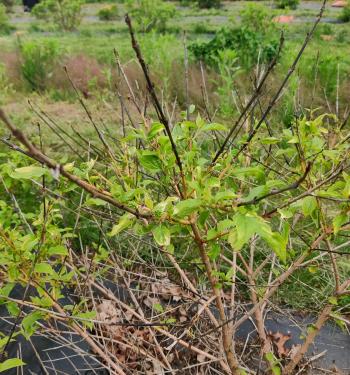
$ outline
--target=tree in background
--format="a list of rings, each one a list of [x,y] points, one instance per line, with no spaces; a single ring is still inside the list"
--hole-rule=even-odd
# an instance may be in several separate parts
[[[221,5],[221,0],[197,0],[197,4],[199,8],[219,8]]]
[[[40,19],[53,22],[60,30],[67,31],[72,31],[76,29],[79,25],[81,21],[82,17],[81,11],[82,9],[82,0],[43,0],[33,8],[33,12],[34,16]]]
[[[0,4],[4,5],[6,7],[6,11],[9,12],[11,12],[14,5],[15,0],[0,0]]]
[[[174,17],[176,13],[176,9],[174,5],[165,2],[161,0],[128,0],[126,4],[128,12],[131,16],[136,24],[139,30],[144,33],[153,30],[160,32],[164,32],[166,29],[167,23],[170,19]]]
[[[297,9],[299,2],[299,0],[275,0],[275,5],[276,3],[277,8],[282,9],[293,9],[293,10]]]

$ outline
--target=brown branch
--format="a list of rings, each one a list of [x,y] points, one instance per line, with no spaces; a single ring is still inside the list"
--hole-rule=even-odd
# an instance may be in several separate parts
[[[307,176],[311,169],[312,163],[308,163],[304,173],[298,180],[291,184],[285,187],[278,190],[273,190],[266,194],[260,197],[258,197],[246,202],[241,202],[236,205],[238,206],[252,205],[256,204],[262,200],[272,196],[278,195],[284,193],[284,192],[296,189],[304,182]]]
[[[31,143],[22,132],[13,125],[12,124],[1,108],[0,110],[0,119],[8,128],[16,139],[27,149],[27,155],[37,161],[43,164],[52,170],[57,171],[63,176],[95,197],[100,199],[120,209],[133,215],[138,218],[150,218],[151,214],[142,213],[119,202],[114,199],[109,192],[103,191],[74,175],[66,171],[63,166],[52,160],[44,154]]]
[[[213,295],[215,296],[216,306],[218,310],[221,324],[218,328],[220,327],[222,332],[222,338],[223,348],[226,356],[227,362],[230,368],[232,375],[238,375],[241,373],[239,369],[239,365],[238,361],[234,352],[232,331],[228,325],[224,324],[227,318],[224,305],[222,299],[221,291],[218,287],[218,281],[216,277],[213,272],[213,268],[209,258],[207,254],[205,246],[198,228],[196,224],[191,224],[192,230],[196,242],[199,249],[200,256],[204,264],[207,276],[211,286]]]
[[[134,31],[132,25],[131,20],[128,14],[125,17],[125,21],[129,29],[129,33],[131,38],[132,46],[135,52],[144,74],[149,92],[152,98],[154,106],[156,110],[160,122],[164,125],[166,133],[170,141],[174,155],[175,155],[176,161],[181,173],[183,173],[183,169],[181,160],[175,143],[172,135],[168,120],[163,112],[162,108],[155,91],[154,85],[150,77],[149,71],[145,61],[142,55],[140,47],[135,37]]]
[[[312,195],[312,193],[320,188],[340,175],[346,167],[347,166],[341,165],[345,162],[341,162],[337,168],[338,169],[334,172],[327,178],[308,190],[297,196],[290,199],[285,203],[277,207],[262,215],[265,218],[269,218],[279,210],[289,206],[294,203],[307,196]]]
[[[275,293],[278,289],[301,265],[308,256],[316,249],[320,242],[326,238],[333,233],[333,229],[327,229],[327,231],[319,235],[313,242],[306,251],[302,253],[299,257],[287,270],[274,280],[269,290],[261,300],[247,312],[246,312],[244,316],[234,323],[233,328],[234,329],[238,328],[242,324],[250,317]],[[209,330],[199,337],[201,338],[207,336],[226,325],[234,321],[236,317],[233,317],[220,324],[220,326]],[[346,225],[341,228],[341,230],[350,229],[350,225]]]

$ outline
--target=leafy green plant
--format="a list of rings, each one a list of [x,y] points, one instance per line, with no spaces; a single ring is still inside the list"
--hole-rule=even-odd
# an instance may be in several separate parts
[[[58,43],[52,40],[37,43],[33,41],[20,42],[19,49],[20,47],[21,61],[21,72],[30,89],[41,91],[45,89],[54,69],[60,53]]]
[[[0,3],[1,4],[3,4],[6,8],[7,12],[12,12],[13,8],[14,4],[15,6],[15,1],[13,0],[1,0]]]
[[[2,101],[9,95],[14,92],[13,86],[9,79],[8,80],[6,69],[4,65],[0,64],[0,104],[2,104]]]
[[[82,17],[81,11],[82,9],[82,0],[43,0],[34,7],[32,11],[33,15],[39,19],[53,22],[60,30],[67,31],[72,31],[76,29],[79,25],[81,21]]]
[[[275,0],[276,7],[280,9],[293,9],[293,10],[297,9],[298,6],[300,1],[298,0]]]
[[[347,1],[347,4],[343,8],[340,16],[340,20],[344,22],[350,22],[350,1]]]
[[[279,43],[277,38],[273,35],[271,36],[267,36],[260,32],[254,31],[250,28],[241,27],[243,28],[223,28],[219,30],[211,41],[207,42],[200,42],[194,43],[189,46],[189,49],[197,60],[201,60],[212,66],[216,66],[215,63],[220,51],[225,50],[234,50],[237,55],[239,64],[242,68],[249,69],[258,62],[259,58],[261,63],[271,61],[277,52]]]
[[[163,32],[166,30],[167,22],[171,19],[176,15],[176,9],[174,5],[165,2],[161,0],[128,0],[126,4],[128,12],[131,15],[139,30],[144,33],[154,30],[161,32]]]
[[[117,19],[119,14],[118,9],[119,8],[115,5],[113,5],[109,7],[105,7],[99,10],[98,15],[99,19],[102,20],[107,21],[111,21]]]
[[[317,64],[313,63],[317,57],[314,54],[306,58],[302,65],[302,69],[305,76],[309,81],[313,83],[316,78],[316,82],[321,89],[327,96],[329,98],[334,98],[338,82],[338,73],[340,81],[346,76],[346,68],[342,62],[341,56],[334,54],[321,53],[318,59]]]
[[[241,26],[232,28],[226,27],[222,28],[216,33],[214,38],[208,42],[198,42],[189,46],[190,51],[192,52],[197,60],[201,60],[212,66],[216,66],[216,60],[221,50],[233,50],[236,52],[239,64],[242,68],[249,69],[260,61],[260,63],[265,63],[271,61],[276,54],[278,49],[279,42],[276,36],[274,24],[271,20],[271,16],[266,7],[259,4],[249,4],[240,12],[241,20]]]
[[[207,8],[205,9],[212,8],[219,8],[221,5],[221,0],[197,0],[197,4],[199,8]]]
[[[240,11],[241,23],[242,27],[249,30],[262,33],[263,35],[267,35],[273,31],[274,31],[274,23],[272,22],[272,18],[271,11],[265,6],[258,3],[249,3]]]
[[[0,34],[8,34],[11,30],[12,29],[9,23],[8,14],[7,16],[6,7],[2,4],[0,4]]]
[[[215,59],[218,71],[220,78],[220,84],[218,84],[217,92],[220,99],[220,110],[223,115],[228,116],[233,114],[235,110],[235,106],[233,100],[234,95],[233,90],[234,82],[236,77],[239,72],[240,68],[238,64],[238,58],[236,52],[233,50],[226,50],[219,51],[217,58]]]

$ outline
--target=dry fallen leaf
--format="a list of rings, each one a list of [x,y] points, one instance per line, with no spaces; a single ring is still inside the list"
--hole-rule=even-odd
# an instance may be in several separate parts
[[[271,340],[275,346],[277,351],[277,355],[281,358],[281,357],[285,357],[289,354],[289,350],[285,347],[286,342],[292,337],[289,333],[285,334],[278,332],[274,333],[270,332],[269,335],[271,339]]]

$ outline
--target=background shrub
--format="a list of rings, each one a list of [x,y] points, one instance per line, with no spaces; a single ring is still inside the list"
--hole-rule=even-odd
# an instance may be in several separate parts
[[[60,30],[67,31],[71,31],[76,29],[80,25],[82,17],[81,11],[82,7],[82,0],[44,0],[39,3],[33,8],[32,12],[34,16],[40,19],[53,22]]]
[[[280,9],[288,9],[286,8],[292,9],[296,9],[298,6],[300,1],[298,0],[275,0],[276,7]]]
[[[22,62],[21,63],[21,72],[23,77],[31,90],[40,91],[44,90],[48,81],[51,77],[59,55],[59,47],[57,42],[50,40],[51,41],[46,41],[39,44],[32,41],[25,42],[20,44],[20,50]]]
[[[161,0],[127,0],[127,9],[129,13],[139,29],[144,33],[153,30],[164,32],[166,29],[167,22],[176,15],[176,7],[172,4],[166,3]]]
[[[98,14],[98,18],[103,21],[109,21],[117,19],[119,14],[118,9],[116,5],[113,5],[109,7],[105,7],[99,10]]]
[[[217,59],[221,51],[226,50],[234,50],[237,54],[239,65],[246,69],[249,69],[256,64],[259,58],[261,62],[269,62],[276,55],[278,48],[279,41],[275,36],[267,37],[263,36],[262,33],[256,32],[248,28],[241,27],[243,28],[223,28],[217,32],[215,36],[211,41],[202,43],[195,43],[189,46],[189,49],[197,60],[201,60],[213,67],[217,67]]]
[[[7,34],[11,30],[11,26],[9,24],[9,20],[6,11],[6,7],[2,4],[0,4],[0,34]]]
[[[12,10],[13,6],[15,5],[15,1],[13,0],[0,0],[0,4],[3,4],[6,8],[7,12],[13,11]]]
[[[221,5],[221,0],[198,0],[197,3],[198,7],[201,8],[219,8]]]
[[[251,30],[255,32],[258,32],[264,35],[268,34],[275,30],[274,25],[272,21],[271,11],[263,5],[255,3],[251,3],[246,5],[244,9],[240,12],[241,24],[243,28]]]
[[[213,39],[208,42],[192,44],[189,48],[197,60],[201,60],[212,66],[217,67],[217,59],[222,50],[231,50],[235,51],[239,65],[245,69],[249,69],[256,64],[259,58],[261,62],[269,62],[275,55],[278,49],[279,40],[275,32],[275,27],[271,19],[271,15],[264,6],[257,4],[250,4],[240,13],[241,19],[241,27],[224,27],[216,33]]]
[[[348,1],[346,6],[343,8],[340,18],[343,22],[350,22],[350,1]]]

